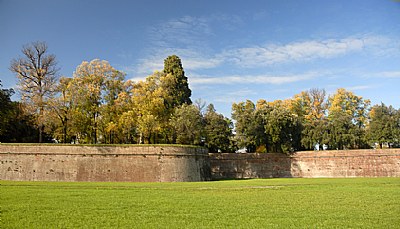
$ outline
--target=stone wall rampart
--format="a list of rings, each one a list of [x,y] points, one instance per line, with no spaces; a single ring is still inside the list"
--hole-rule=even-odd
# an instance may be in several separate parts
[[[253,153],[245,154],[210,154],[211,172],[213,179],[263,178],[278,177],[378,177],[400,177],[400,149],[387,149],[383,150],[365,150],[327,151],[313,151],[297,152],[290,155],[270,153],[262,154]]]
[[[0,147],[0,180],[57,181],[118,181],[141,182],[160,182],[183,181],[200,181],[210,179],[208,153],[207,149],[192,147],[168,146],[87,146],[74,145],[72,146],[60,145],[14,145],[2,144]]]
[[[192,147],[170,146],[104,146],[66,145],[26,145],[0,144],[0,180],[53,181],[115,181],[140,182],[202,181],[212,179],[266,178],[277,177],[400,177],[400,149],[370,150],[324,151],[317,151],[299,152],[289,155],[273,153],[260,154],[254,153],[243,154],[221,153],[208,153],[207,149]]]

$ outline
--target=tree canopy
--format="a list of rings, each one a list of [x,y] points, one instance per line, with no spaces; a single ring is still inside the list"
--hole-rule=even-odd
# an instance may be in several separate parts
[[[325,90],[313,88],[295,95],[291,99],[268,101],[261,99],[255,102],[248,100],[232,104],[232,120],[218,113],[213,104],[207,104],[199,98],[192,104],[190,87],[180,58],[176,55],[168,56],[164,61],[163,71],[157,71],[138,82],[125,79],[126,74],[112,66],[108,61],[96,59],[82,62],[76,69],[72,77],[58,77],[57,63],[54,55],[48,53],[47,45],[43,42],[34,42],[22,48],[23,57],[12,59],[10,69],[19,80],[18,89],[22,99],[19,103],[11,101],[14,89],[0,89],[0,142],[39,142],[55,140],[62,143],[111,144],[139,144],[144,143],[185,144],[206,146],[211,152],[234,152],[238,149],[244,149],[248,152],[268,153],[273,152],[288,153],[298,150],[312,150],[317,143],[329,149],[369,148],[375,145],[382,147],[386,143],[391,147],[400,145],[400,111],[391,106],[383,104],[371,106],[371,102],[341,87],[334,93],[328,96]]]

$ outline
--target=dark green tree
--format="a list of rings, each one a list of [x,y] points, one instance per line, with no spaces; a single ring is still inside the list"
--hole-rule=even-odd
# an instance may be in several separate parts
[[[32,115],[26,114],[21,103],[12,101],[11,97],[14,93],[13,89],[2,89],[0,84],[0,142],[38,142],[38,131],[33,122],[35,119]]]
[[[208,105],[204,116],[205,126],[205,145],[209,150],[209,151],[214,153],[217,152],[225,152],[223,153],[233,152],[236,150],[232,141],[233,136],[232,132],[233,128],[233,124],[232,121],[222,115],[217,113],[213,105],[213,104]]]
[[[328,122],[328,144],[330,148],[335,149],[348,149],[357,148],[356,144],[358,139],[356,135],[358,127],[352,122],[352,117],[343,113],[340,115],[336,114],[331,116]]]
[[[266,144],[267,138],[264,127],[265,123],[263,118],[262,113],[258,112],[255,105],[252,101],[248,100],[246,102],[234,103],[232,106],[232,118],[237,121],[235,125],[236,139],[239,148],[246,148],[246,152],[256,152],[257,147]]]
[[[368,130],[368,137],[371,143],[378,143],[381,149],[383,144],[384,143],[389,143],[390,148],[390,143],[394,144],[398,144],[400,140],[400,122],[399,111],[390,106],[389,107],[382,103],[380,105],[376,105],[372,107],[370,114],[370,122]]]
[[[13,108],[13,104],[11,100],[11,97],[14,93],[13,89],[4,89],[3,90],[2,85],[0,80],[0,129],[0,136],[4,136],[7,131],[12,120],[11,116]]]
[[[325,118],[321,120],[315,120],[308,122],[304,122],[304,120],[303,119],[302,128],[301,144],[303,148],[303,149],[312,150],[317,143],[321,144],[325,144],[329,146],[329,133],[328,122]]]
[[[299,149],[301,145],[300,143],[301,129],[301,124],[299,118],[283,106],[278,105],[273,107],[273,108],[269,114],[265,116],[265,132],[268,137],[269,141],[267,145],[267,150],[270,152],[287,153],[292,152]]]
[[[170,125],[174,131],[174,135],[176,139],[176,143],[180,144],[191,145],[197,145],[201,144],[202,140],[203,132],[203,126],[202,117],[200,112],[197,107],[193,105],[184,104],[179,107],[175,108],[175,111],[170,120]]]
[[[181,60],[177,55],[173,55],[168,57],[164,60],[164,68],[163,72],[167,75],[169,74],[173,76],[172,82],[167,85],[163,86],[166,91],[169,95],[170,100],[166,100],[167,107],[175,107],[179,106],[183,104],[192,104],[191,98],[191,91],[189,87],[188,80],[185,74],[184,70],[182,66]]]

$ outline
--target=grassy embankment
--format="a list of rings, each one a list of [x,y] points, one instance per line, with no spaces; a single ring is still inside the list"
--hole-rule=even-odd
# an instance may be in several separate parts
[[[22,182],[0,181],[0,228],[144,228],[400,228],[400,178],[355,178],[353,179],[276,179],[248,180],[184,183],[85,183],[45,182]]]

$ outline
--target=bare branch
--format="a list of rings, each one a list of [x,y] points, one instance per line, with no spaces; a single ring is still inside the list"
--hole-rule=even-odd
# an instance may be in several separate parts
[[[24,101],[28,103],[31,107],[36,107],[35,114],[38,118],[37,121],[37,125],[43,127],[43,112],[47,105],[47,101],[55,94],[58,75],[57,61],[55,55],[49,54],[47,52],[48,48],[46,42],[34,42],[28,45],[24,45],[21,51],[24,57],[12,60],[10,66],[10,70],[15,73],[18,79],[19,90]]]

